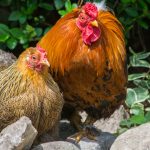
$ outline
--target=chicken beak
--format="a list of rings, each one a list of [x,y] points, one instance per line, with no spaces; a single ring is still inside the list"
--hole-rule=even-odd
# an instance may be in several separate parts
[[[45,59],[41,61],[41,64],[46,65],[49,67],[50,67],[50,65],[47,59]]]
[[[98,27],[98,22],[95,20],[91,22],[91,25],[97,27]]]

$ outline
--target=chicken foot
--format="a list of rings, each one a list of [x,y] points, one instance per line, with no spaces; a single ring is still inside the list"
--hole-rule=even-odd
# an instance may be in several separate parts
[[[88,115],[84,123],[83,122],[83,127],[80,131],[79,129],[79,132],[69,137],[70,138],[74,138],[77,143],[84,137],[86,137],[91,140],[95,140],[96,142],[96,137],[100,135],[101,131],[94,127],[93,124],[96,120],[93,118],[89,116]]]

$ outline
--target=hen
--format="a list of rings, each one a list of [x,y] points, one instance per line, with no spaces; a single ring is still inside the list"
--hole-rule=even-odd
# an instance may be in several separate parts
[[[19,57],[18,60],[9,67],[1,72],[0,73],[0,131],[8,125],[16,121],[22,116],[26,116],[31,119],[34,126],[38,131],[39,135],[40,135],[46,132],[54,129],[58,122],[63,105],[63,99],[57,84],[56,84],[51,76],[48,72],[48,68],[49,64],[47,60],[46,52],[44,50],[37,47],[36,48],[30,47],[23,52]]]
[[[70,13],[61,18],[52,28],[38,43],[39,46],[46,49],[48,56],[48,60],[51,65],[51,71],[56,81],[59,85],[63,93],[65,101],[64,109],[67,113],[72,123],[80,130],[82,126],[81,121],[78,112],[84,110],[87,112],[88,116],[84,124],[91,124],[98,119],[108,117],[124,102],[126,95],[127,74],[126,69],[126,54],[124,38],[122,30],[123,29],[121,24],[113,14],[109,11],[105,5],[104,1],[98,4],[88,2],[80,8],[76,8]]]

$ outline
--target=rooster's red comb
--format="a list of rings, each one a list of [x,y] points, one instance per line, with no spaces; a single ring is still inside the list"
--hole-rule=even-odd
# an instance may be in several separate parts
[[[98,15],[98,9],[95,4],[88,2],[81,8],[85,11],[85,13],[94,19],[96,19]]]

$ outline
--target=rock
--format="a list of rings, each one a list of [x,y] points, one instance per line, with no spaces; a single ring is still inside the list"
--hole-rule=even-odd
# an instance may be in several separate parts
[[[22,117],[16,122],[8,126],[1,131],[0,136],[0,150],[26,150],[30,149],[31,146],[37,134],[37,132],[35,128],[33,127],[30,119],[24,116],[25,117]]]
[[[120,123],[123,119],[127,119],[129,116],[129,115],[123,106],[121,105],[109,118],[97,120],[94,124],[95,127],[103,131],[103,132],[116,133],[117,129],[119,129],[119,125]],[[84,112],[80,113],[80,114],[82,118],[82,122],[84,122],[87,116],[86,112]]]
[[[124,150],[150,150],[150,123],[145,123],[147,124],[144,124],[134,128],[128,130],[119,136],[118,137],[113,144],[110,150],[121,150],[119,149]]]
[[[31,150],[80,150],[77,146],[69,142],[63,141],[54,141],[56,142],[51,142],[42,144],[37,146]]]
[[[11,65],[11,64],[15,62],[16,58],[12,53],[9,53],[4,51],[0,49],[0,71],[4,69],[5,68],[6,68]]]
[[[109,133],[103,132],[98,136],[97,135],[96,141],[90,140],[89,139],[85,137],[78,143],[77,144],[73,138],[66,139],[68,140],[66,141],[58,141],[52,142],[41,144],[32,149],[33,150],[109,150],[116,137]]]
[[[126,118],[128,118],[129,115],[128,114],[125,110],[123,106],[119,106],[121,107],[115,111],[110,117],[111,118],[97,120],[94,124],[94,126],[103,131],[103,132],[116,133],[117,129],[119,129],[119,125],[122,120]]]
[[[79,150],[109,150],[116,137],[113,135],[109,133],[105,132],[101,132],[99,136],[96,137],[96,141],[92,140],[89,140],[89,139],[85,137],[82,139],[81,140],[78,144],[80,146],[77,146],[81,149]],[[74,142],[73,139],[68,139],[70,142]]]

